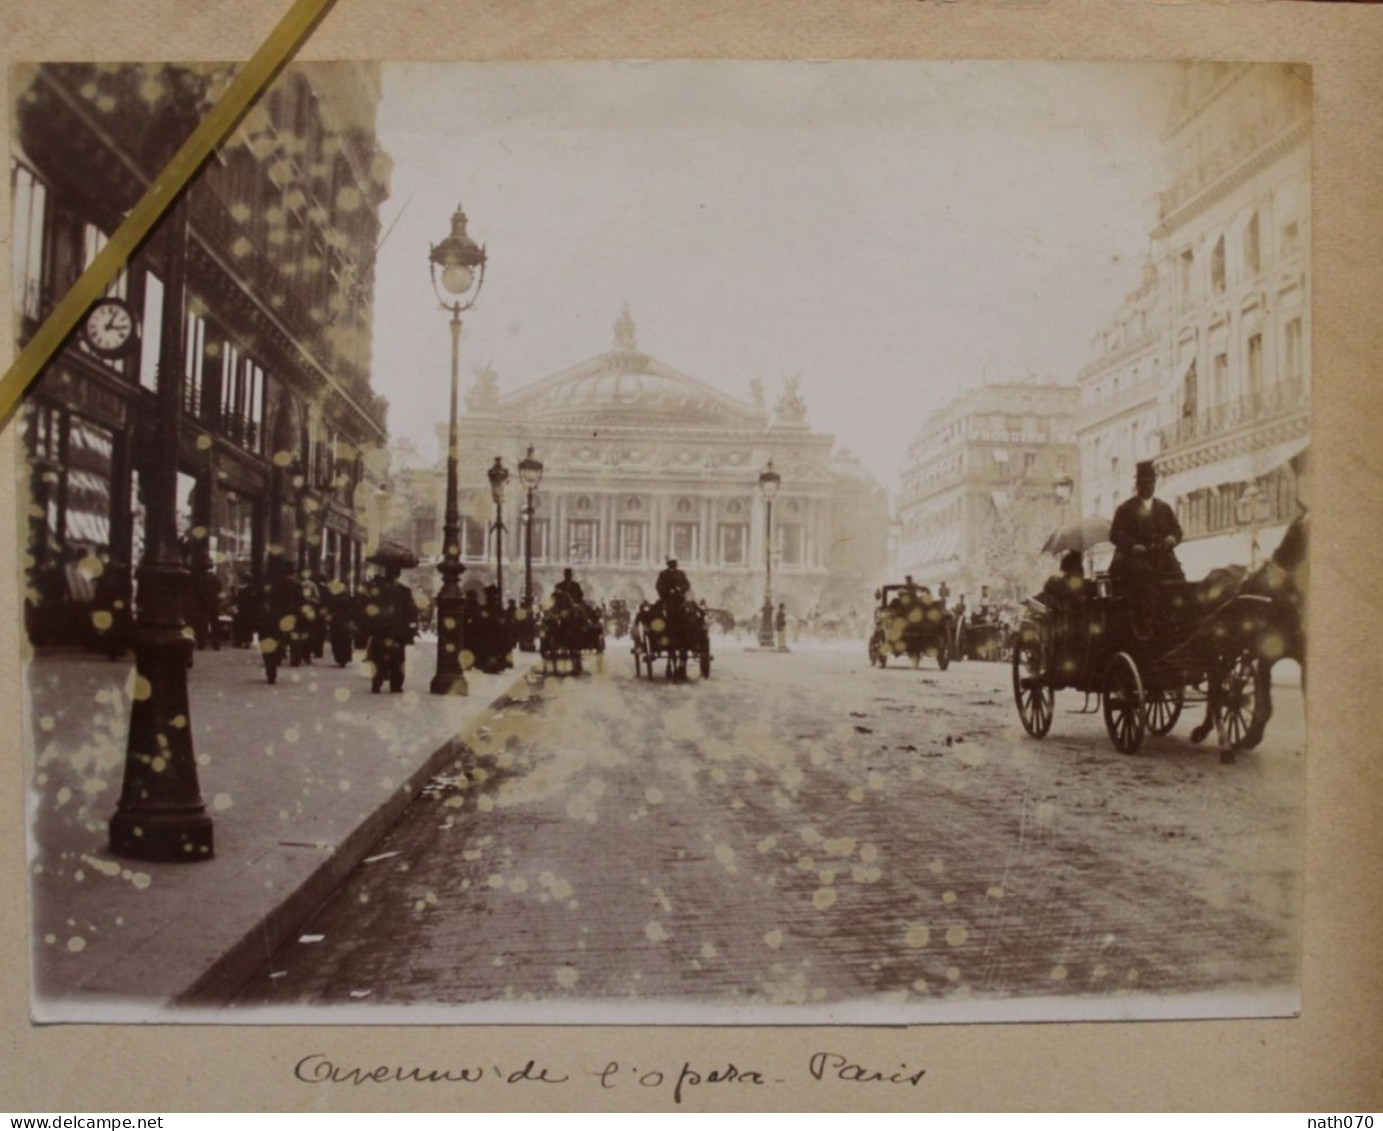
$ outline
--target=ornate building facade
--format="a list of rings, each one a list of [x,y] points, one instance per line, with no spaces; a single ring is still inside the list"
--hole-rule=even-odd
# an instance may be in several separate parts
[[[1163,139],[1171,172],[1170,186],[1161,194],[1147,277],[1097,340],[1097,358],[1079,374],[1085,397],[1080,428],[1084,514],[1107,516],[1133,490],[1131,460],[1154,458],[1160,474],[1159,494],[1174,505],[1186,538],[1178,553],[1189,577],[1229,563],[1247,564],[1271,552],[1296,512],[1300,470],[1309,440],[1310,364],[1310,72],[1297,66],[1217,63],[1183,65]]]
[[[357,507],[367,474],[363,453],[383,446],[386,407],[370,386],[374,252],[379,236],[378,208],[387,195],[391,162],[376,147],[374,125],[381,84],[375,65],[310,64],[287,69],[192,183],[182,203],[130,261],[107,292],[127,302],[141,328],[140,348],[128,357],[107,360],[74,339],[56,358],[31,394],[22,423],[30,479],[28,617],[34,639],[80,636],[96,578],[108,560],[137,566],[144,541],[144,498],[155,487],[149,456],[157,444],[178,444],[178,483],[173,485],[188,555],[215,566],[224,584],[261,572],[270,551],[331,577],[358,578],[367,534]],[[12,182],[16,327],[22,345],[94,257],[195,124],[228,76],[211,68],[98,64],[35,67],[18,97]],[[182,433],[172,441],[155,430],[155,390],[170,371],[182,383]],[[186,235],[170,218],[186,217]]]
[[[511,473],[502,510],[502,580],[506,600],[523,594],[527,529],[522,513],[526,501],[516,468],[530,447],[544,466],[531,529],[534,592],[539,600],[570,566],[591,600],[653,600],[656,575],[668,557],[676,558],[692,582],[694,598],[746,620],[762,605],[770,546],[773,594],[794,616],[864,609],[886,553],[887,503],[883,490],[848,453],[836,451],[834,437],[808,427],[807,408],[791,378],[770,410],[758,381],[747,400],[732,397],[639,351],[627,311],[616,324],[612,350],[502,396],[494,372],[482,371],[469,391],[459,425],[461,548],[469,586],[495,581],[496,509],[486,475],[497,456]],[[417,515],[412,540],[424,557],[440,553],[444,468],[440,462],[432,471],[432,504]],[[770,460],[782,483],[772,506],[772,533],[758,478]],[[439,451],[446,450],[446,425],[438,424]]]
[[[986,587],[993,597],[1018,597],[1042,581],[1043,567],[1036,557],[1044,540],[1064,522],[1067,510],[1056,499],[1055,484],[1062,476],[1077,479],[1075,421],[1080,395],[1076,386],[1026,383],[984,385],[962,395],[927,418],[909,448],[897,502],[897,572],[935,589],[945,582],[953,597],[964,594],[972,606]]]
[[[1192,576],[1231,561],[1247,562],[1273,550],[1296,510],[1296,458],[1309,443],[1310,361],[1310,158],[1311,92],[1309,68],[1287,65],[1216,64],[1185,67],[1166,135],[1173,177],[1152,236],[1171,311],[1170,364],[1173,384],[1157,462],[1163,481],[1161,493],[1175,504],[1187,538],[1180,555]]]

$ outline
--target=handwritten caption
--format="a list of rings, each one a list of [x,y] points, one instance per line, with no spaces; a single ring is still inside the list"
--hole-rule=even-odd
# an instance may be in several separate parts
[[[835,1051],[819,1051],[810,1055],[789,1077],[731,1062],[699,1063],[683,1060],[679,1066],[648,1067],[612,1059],[599,1067],[563,1068],[531,1058],[521,1065],[479,1064],[436,1066],[412,1065],[364,1065],[335,1062],[325,1053],[311,1053],[296,1061],[293,1077],[303,1084],[360,1086],[374,1084],[444,1084],[554,1087],[588,1085],[603,1091],[640,1090],[670,1093],[673,1103],[679,1106],[703,1089],[757,1088],[806,1080],[821,1083],[918,1087],[927,1071],[901,1062],[894,1067],[877,1067]]]

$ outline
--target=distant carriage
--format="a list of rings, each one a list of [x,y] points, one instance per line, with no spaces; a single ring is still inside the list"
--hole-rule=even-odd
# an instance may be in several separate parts
[[[699,606],[689,603],[667,606],[661,601],[640,609],[634,619],[631,635],[636,676],[653,677],[654,663],[661,658],[666,661],[665,677],[672,680],[686,680],[690,662],[695,658],[701,678],[709,678],[712,660],[707,613]]]
[[[874,615],[874,626],[868,644],[870,664],[885,668],[890,658],[906,656],[915,669],[924,655],[934,655],[941,670],[946,670],[951,659],[955,629],[954,618],[943,602],[933,597],[929,589],[909,583],[884,586],[876,592],[877,604]]]
[[[588,652],[603,656],[605,645],[604,624],[599,610],[588,602],[576,600],[559,589],[553,593],[540,621],[539,651],[545,673],[560,674],[564,668],[569,674],[580,675],[583,670],[583,654]]]
[[[957,622],[954,651],[954,659],[1004,662],[1010,658],[1014,632],[998,617],[992,614],[987,616],[964,616]]]

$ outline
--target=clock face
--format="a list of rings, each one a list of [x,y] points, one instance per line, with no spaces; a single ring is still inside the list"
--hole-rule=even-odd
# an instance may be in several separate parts
[[[83,325],[85,339],[90,348],[102,356],[113,357],[123,356],[132,350],[137,341],[135,320],[132,311],[122,302],[115,299],[105,299],[98,302],[89,313]]]

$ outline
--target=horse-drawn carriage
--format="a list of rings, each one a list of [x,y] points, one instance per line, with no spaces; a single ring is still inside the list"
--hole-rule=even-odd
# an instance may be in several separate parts
[[[1006,661],[1011,653],[1013,633],[1009,625],[995,612],[988,611],[962,617],[956,627],[955,658],[961,660]]]
[[[1071,688],[1099,697],[1108,735],[1119,752],[1134,754],[1148,732],[1163,736],[1172,730],[1189,700],[1206,702],[1207,716],[1191,737],[1198,742],[1215,728],[1221,745],[1231,750],[1252,748],[1261,739],[1270,709],[1269,668],[1284,652],[1272,642],[1280,635],[1284,611],[1275,597],[1227,570],[1202,582],[1160,581],[1149,610],[1141,614],[1134,595],[1112,592],[1108,577],[1096,578],[1094,596],[1076,598],[1058,609],[1032,599],[1018,633],[1012,660],[1012,686],[1022,726],[1034,737],[1044,737],[1053,721],[1055,691]]]
[[[908,583],[887,585],[876,591],[877,605],[874,615],[874,627],[868,643],[868,651],[871,664],[884,668],[891,657],[906,656],[916,668],[922,656],[929,653],[935,655],[939,668],[944,671],[950,665],[955,629],[953,614],[925,587]]]
[[[676,680],[686,679],[690,660],[696,658],[701,678],[709,678],[712,659],[707,614],[700,606],[688,601],[661,601],[642,607],[635,616],[631,632],[636,677],[646,675],[652,679],[655,660],[666,660],[665,678]]]
[[[588,602],[575,599],[559,588],[553,592],[551,599],[543,611],[540,623],[539,649],[545,673],[562,674],[564,663],[567,674],[582,675],[584,652],[603,655],[605,644],[604,624],[599,610]]]

